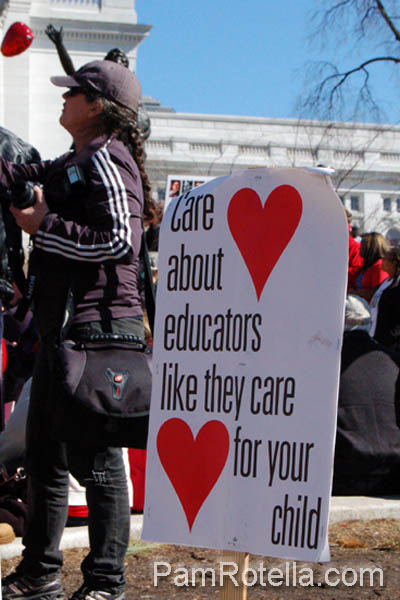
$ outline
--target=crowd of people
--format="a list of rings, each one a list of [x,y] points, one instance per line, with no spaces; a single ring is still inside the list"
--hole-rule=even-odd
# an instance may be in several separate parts
[[[365,299],[368,303],[371,314],[370,335],[376,340],[392,350],[396,351],[400,350],[400,306],[398,300],[400,277],[400,248],[390,246],[386,239],[378,232],[363,233],[359,241],[354,238],[350,230],[351,216],[350,212],[346,210],[349,226],[349,240],[348,293]]]
[[[356,240],[351,225],[351,213],[346,210],[349,229],[349,255],[345,326],[342,349],[333,485],[333,493],[343,495],[389,493],[400,494],[400,379],[399,375],[400,359],[400,248],[390,246],[383,236],[376,232],[364,233]]]

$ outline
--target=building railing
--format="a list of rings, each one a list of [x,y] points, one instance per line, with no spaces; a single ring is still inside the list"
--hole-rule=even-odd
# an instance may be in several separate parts
[[[101,9],[101,0],[50,0],[50,2],[53,6],[71,8],[79,9],[80,8],[97,10],[97,11]]]

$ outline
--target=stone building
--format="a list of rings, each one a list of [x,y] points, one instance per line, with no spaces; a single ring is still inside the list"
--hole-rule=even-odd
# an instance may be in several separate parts
[[[323,165],[336,169],[331,181],[345,205],[353,214],[353,222],[361,231],[379,231],[392,240],[400,240],[400,127],[371,124],[340,123],[282,119],[175,113],[151,100],[145,104],[151,119],[151,136],[146,145],[148,158],[147,166],[159,200],[164,199],[168,174],[186,174],[197,180],[204,176],[221,176],[238,169],[259,167],[290,166],[301,167]]]
[[[400,240],[400,128],[389,126],[246,117],[177,113],[171,108],[165,108],[156,99],[145,98],[145,107],[151,119],[151,135],[146,144],[148,167],[156,198],[164,199],[168,174],[187,175],[197,179],[227,174],[236,169],[272,166],[313,166],[322,164],[335,168],[333,183],[346,206],[351,210],[361,231],[377,230],[392,239]],[[49,76],[63,73],[55,48],[45,34],[45,28],[50,23],[58,29],[63,26],[65,44],[76,67],[94,59],[102,59],[111,48],[119,47],[129,56],[131,69],[135,70],[138,47],[149,34],[151,26],[138,23],[134,0],[21,0],[0,0],[0,33],[1,39],[12,22],[21,21],[30,26],[34,34],[34,40],[29,50],[16,57],[7,58],[0,55],[0,123],[36,146],[44,158],[51,158],[65,151],[71,141],[69,135],[57,124],[62,105],[61,90],[49,84]]]

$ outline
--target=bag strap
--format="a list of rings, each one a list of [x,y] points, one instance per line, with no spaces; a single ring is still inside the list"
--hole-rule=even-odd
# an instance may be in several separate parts
[[[154,285],[152,279],[151,269],[145,234],[144,230],[142,234],[140,253],[139,251],[139,259],[143,260],[144,269],[145,297],[146,311],[152,335],[153,335],[155,311],[155,298]],[[67,293],[64,315],[64,321],[61,327],[59,337],[59,343],[62,343],[66,338],[74,313],[74,302],[72,290],[69,286]]]
[[[147,245],[144,228],[143,229],[141,244],[139,255],[143,262],[144,270],[144,276],[145,300],[147,316],[152,335],[154,334],[155,305],[155,293],[151,270],[149,255]]]
[[[133,334],[124,334],[102,333],[94,333],[80,336],[79,341],[75,345],[80,348],[96,348],[96,349],[112,347],[127,348],[134,349],[138,351],[145,352],[147,348],[147,346],[144,340],[138,336]]]
[[[68,331],[69,331],[72,320],[74,313],[74,302],[72,290],[71,288],[68,288],[66,296],[65,306],[64,313],[64,319],[60,329],[58,343],[60,345],[66,339]]]
[[[0,467],[0,489],[4,485],[9,484],[11,481],[16,483],[22,480],[26,479],[26,473],[24,467],[18,467],[12,476],[9,475],[5,465],[1,464]]]

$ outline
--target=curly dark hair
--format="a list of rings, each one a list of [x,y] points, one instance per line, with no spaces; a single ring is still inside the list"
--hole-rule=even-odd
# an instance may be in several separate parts
[[[133,111],[127,108],[120,106],[114,102],[102,97],[103,106],[102,119],[108,136],[115,132],[117,136],[129,150],[137,165],[141,176],[144,198],[144,219],[152,219],[155,214],[157,209],[156,204],[151,195],[151,186],[150,181],[145,169],[145,153],[143,143],[137,121],[137,116]]]

